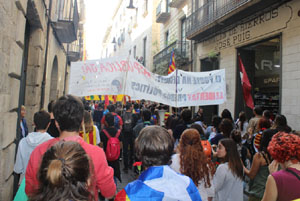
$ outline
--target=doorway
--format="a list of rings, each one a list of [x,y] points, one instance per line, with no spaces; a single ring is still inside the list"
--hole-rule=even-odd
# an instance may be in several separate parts
[[[237,51],[241,58],[243,63],[251,85],[252,87],[251,92],[255,106],[260,106],[264,110],[269,110],[272,114],[271,118],[274,119],[276,115],[280,112],[280,91],[282,70],[281,59],[281,36],[270,38],[238,49]],[[245,106],[245,102],[243,98],[242,90],[241,79],[239,75],[239,66],[237,66],[237,77],[236,92],[235,117],[237,117],[240,111],[245,111],[248,119],[250,119],[253,115],[251,109]]]

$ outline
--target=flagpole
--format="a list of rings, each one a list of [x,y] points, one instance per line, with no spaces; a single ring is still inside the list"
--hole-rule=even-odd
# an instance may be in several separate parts
[[[175,78],[176,80],[175,85],[176,83],[176,88],[175,93],[176,97],[175,101],[176,101],[175,103],[176,107],[176,111],[177,109],[178,110],[177,106],[178,100],[177,96],[178,98],[177,93],[177,83],[178,85],[177,81],[178,71],[176,67],[176,77]],[[179,111],[175,112],[177,113]]]
[[[130,55],[128,55],[127,60],[127,68],[125,73],[125,77],[123,79],[123,83],[124,83],[122,91],[123,96],[122,105],[122,109],[121,114],[123,115],[124,100],[124,97],[126,102],[126,100],[125,91],[127,83],[127,78],[129,66]]]

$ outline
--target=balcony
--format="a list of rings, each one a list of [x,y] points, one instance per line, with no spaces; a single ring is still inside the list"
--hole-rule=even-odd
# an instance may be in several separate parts
[[[169,4],[170,7],[176,8],[180,8],[181,5],[185,2],[187,1],[185,0],[171,0],[171,2]]]
[[[189,64],[190,48],[190,43],[187,41],[175,41],[161,51],[153,57],[153,62],[155,71],[160,73],[163,74],[167,71],[169,64],[171,56],[171,54],[174,48],[175,56],[175,60],[176,68],[186,70],[188,70],[187,69],[182,68],[188,64]]]
[[[211,0],[200,7],[190,15],[187,19],[187,24],[186,31],[187,38],[191,40],[195,40],[200,42],[212,37],[216,35],[216,33],[220,32],[230,25],[240,22],[241,20],[250,16],[254,16],[254,14],[263,9],[281,4],[282,4],[288,0]]]
[[[57,21],[53,21],[53,27],[58,38],[60,42],[65,43],[70,43],[76,40],[77,40],[77,34],[79,19],[79,17],[77,5],[77,0],[60,0],[57,2],[58,10],[57,17]]]
[[[169,0],[162,0],[159,4],[157,8],[156,9],[156,22],[159,23],[165,23],[170,17],[169,4]]]
[[[80,41],[78,40],[74,41],[73,43],[69,44],[68,43],[68,48],[67,57],[69,62],[74,62],[80,60],[81,56],[81,54]]]

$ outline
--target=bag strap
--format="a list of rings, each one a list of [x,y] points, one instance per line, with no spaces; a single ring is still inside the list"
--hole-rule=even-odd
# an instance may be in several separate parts
[[[119,138],[121,131],[119,128],[115,137],[118,138]]]
[[[105,130],[107,129],[104,129],[102,130],[109,140],[111,137],[107,131]]]
[[[292,174],[298,178],[298,180],[300,180],[300,176],[296,173],[290,169],[287,168],[286,171]]]

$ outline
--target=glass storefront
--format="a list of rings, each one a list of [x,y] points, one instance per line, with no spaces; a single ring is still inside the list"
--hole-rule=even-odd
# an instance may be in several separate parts
[[[261,106],[264,110],[268,110],[272,113],[273,117],[280,111],[280,81],[282,69],[281,62],[281,41],[280,37],[276,37],[253,44],[238,49],[238,54],[240,55],[246,71],[250,82],[252,86],[252,95],[254,102],[254,106]],[[239,73],[239,66],[237,66],[237,81],[236,100],[236,104],[235,115],[237,118],[239,111],[246,111],[248,119],[252,116],[252,111],[247,107],[245,107],[245,103],[243,98],[240,74]]]

